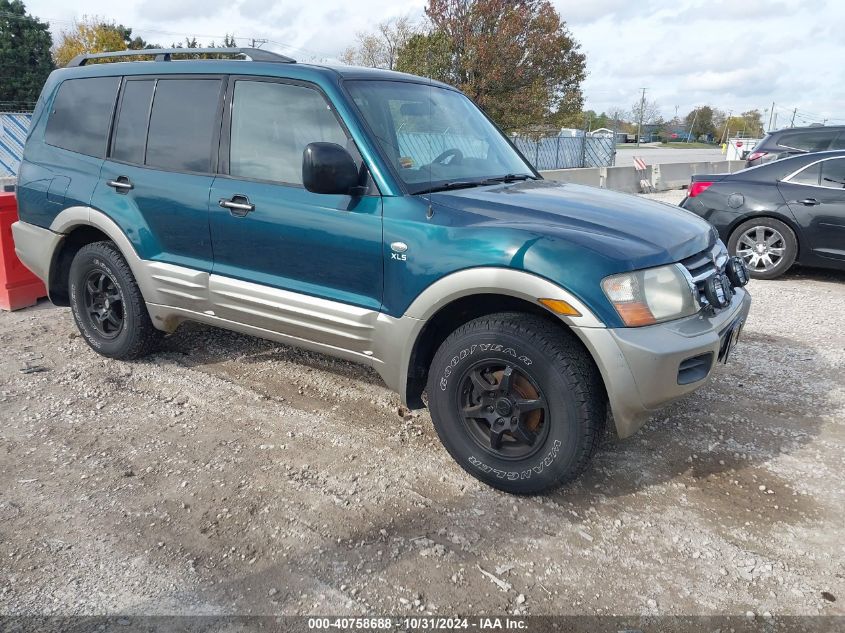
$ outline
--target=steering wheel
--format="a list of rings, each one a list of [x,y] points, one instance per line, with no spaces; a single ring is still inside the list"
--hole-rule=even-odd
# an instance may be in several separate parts
[[[446,159],[453,158],[448,164],[459,164],[462,160],[464,156],[461,150],[457,148],[450,148],[438,155],[431,163],[434,164],[446,165]]]

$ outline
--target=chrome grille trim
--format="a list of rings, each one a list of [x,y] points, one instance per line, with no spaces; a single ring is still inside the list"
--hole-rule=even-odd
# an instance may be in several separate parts
[[[705,281],[718,273],[724,273],[725,267],[729,259],[729,255],[725,246],[718,238],[712,247],[684,259],[679,262],[684,268],[688,274],[688,279],[701,306],[709,305],[703,290]]]

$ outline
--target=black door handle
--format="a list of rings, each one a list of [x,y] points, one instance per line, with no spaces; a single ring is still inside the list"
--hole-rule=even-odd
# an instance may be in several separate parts
[[[815,206],[820,204],[820,203],[817,199],[813,198],[808,198],[797,201],[801,204],[805,206]]]
[[[247,196],[238,194],[233,196],[231,199],[219,199],[219,206],[229,209],[230,214],[235,217],[243,217],[255,209],[255,205],[250,202]]]
[[[125,193],[134,188],[134,187],[128,177],[124,176],[120,176],[116,179],[107,181],[106,184],[110,187],[114,188],[118,193]]]

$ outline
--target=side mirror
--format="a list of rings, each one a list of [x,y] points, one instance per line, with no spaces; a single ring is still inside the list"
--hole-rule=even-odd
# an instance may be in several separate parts
[[[349,152],[338,144],[325,142],[315,142],[307,145],[303,154],[302,174],[304,187],[311,192],[321,194],[352,195],[354,189],[358,187],[359,181],[359,172],[356,164]]]

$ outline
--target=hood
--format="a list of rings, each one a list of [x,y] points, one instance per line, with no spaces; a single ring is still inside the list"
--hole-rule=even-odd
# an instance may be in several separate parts
[[[605,257],[616,261],[620,270],[641,268],[675,262],[708,248],[714,239],[710,225],[694,214],[679,207],[639,197],[581,185],[541,180],[433,193],[433,202],[474,216],[472,223],[502,227],[519,228],[594,250]]]

